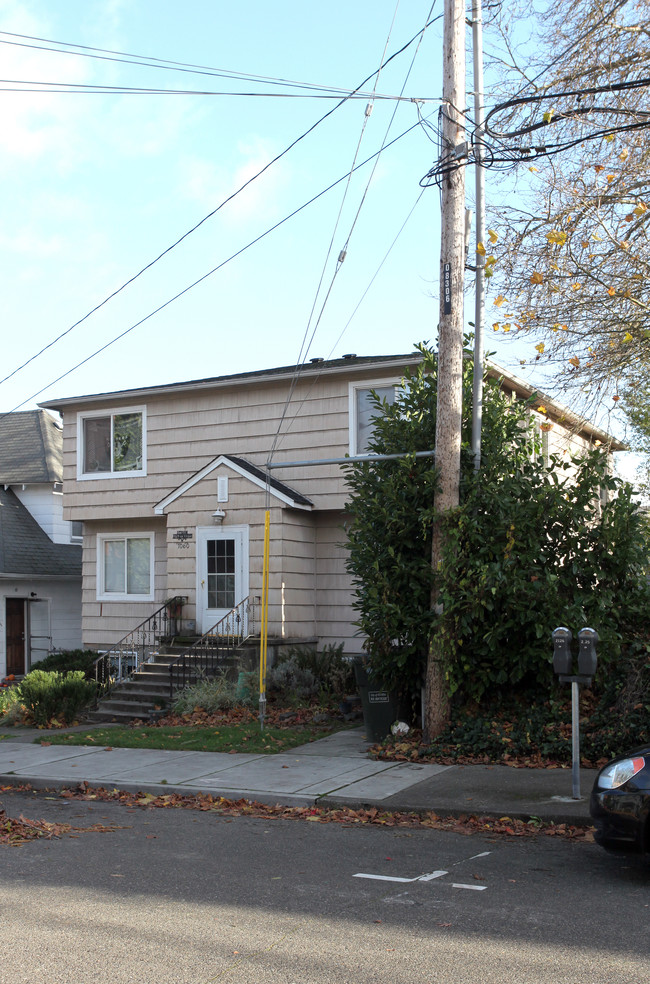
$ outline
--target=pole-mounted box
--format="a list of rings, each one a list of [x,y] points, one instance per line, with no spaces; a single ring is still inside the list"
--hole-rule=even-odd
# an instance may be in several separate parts
[[[578,656],[578,668],[579,674],[591,677],[595,675],[597,664],[597,658],[596,645],[599,640],[598,634],[593,628],[585,627],[578,632],[579,649]]]
[[[552,638],[554,647],[553,664],[554,672],[559,675],[570,675],[572,671],[572,659],[571,648],[572,634],[569,628],[563,627],[557,627],[552,633]]]

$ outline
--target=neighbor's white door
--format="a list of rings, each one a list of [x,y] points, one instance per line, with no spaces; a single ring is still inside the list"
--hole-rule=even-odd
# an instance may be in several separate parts
[[[197,629],[204,634],[249,594],[248,526],[219,528],[197,528]]]

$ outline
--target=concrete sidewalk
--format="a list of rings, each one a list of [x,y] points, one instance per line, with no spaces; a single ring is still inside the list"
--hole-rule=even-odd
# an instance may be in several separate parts
[[[0,729],[0,785],[29,783],[36,788],[61,788],[85,781],[92,785],[158,794],[204,792],[236,800],[243,798],[273,805],[302,806],[308,805],[362,807],[374,806],[391,812],[433,811],[441,815],[477,814],[528,819],[532,816],[550,821],[577,824],[589,823],[588,802],[596,771],[581,771],[581,799],[573,800],[571,770],[517,769],[504,766],[449,766],[369,760],[363,727],[335,734],[281,754],[268,755],[49,745],[33,744],[34,737],[48,740],[42,731]]]

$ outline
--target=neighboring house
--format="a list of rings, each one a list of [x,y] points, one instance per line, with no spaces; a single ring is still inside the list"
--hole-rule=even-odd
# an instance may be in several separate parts
[[[185,629],[206,632],[243,599],[259,600],[261,593],[265,509],[270,509],[269,636],[290,642],[344,643],[346,653],[361,652],[362,640],[355,631],[350,579],[345,568],[346,485],[340,464],[326,460],[363,453],[372,427],[371,388],[392,400],[406,367],[417,365],[421,357],[414,355],[313,360],[296,370],[290,367],[52,401],[43,405],[62,414],[64,433],[64,497],[66,518],[83,525],[83,645],[105,650],[174,595],[185,596]],[[545,401],[547,415],[559,422],[543,435],[553,450],[580,449],[593,442],[610,441],[607,434]],[[495,368],[505,389],[518,397],[529,397],[532,388]],[[274,444],[273,463],[295,462],[291,467],[267,472],[266,465]]]
[[[63,519],[62,494],[62,427],[48,411],[35,410],[8,414],[0,417],[0,676],[24,674],[53,648],[78,648],[81,644],[81,529]]]

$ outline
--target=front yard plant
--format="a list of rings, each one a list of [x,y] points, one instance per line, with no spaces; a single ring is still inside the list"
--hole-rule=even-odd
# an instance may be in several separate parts
[[[49,672],[36,668],[26,675],[19,684],[3,692],[0,698],[0,722],[4,724],[34,724],[40,727],[46,727],[54,723],[59,726],[70,725],[94,698],[96,689],[94,682],[87,680],[83,670],[77,670],[69,673]]]
[[[540,425],[548,419],[541,400],[510,401],[495,382],[485,382],[481,468],[476,474],[469,449],[472,366],[470,357],[465,361],[461,506],[444,517],[443,563],[437,572],[431,566],[434,492],[438,478],[432,457],[415,458],[415,453],[435,448],[437,355],[422,345],[423,363],[407,375],[393,405],[377,399],[375,430],[368,450],[374,454],[409,453],[395,460],[351,463],[346,470],[350,490],[349,569],[354,582],[357,623],[365,635],[369,666],[375,678],[417,707],[430,648],[441,664],[445,690],[439,697],[450,712],[450,701],[482,708],[506,694],[543,702],[553,688],[551,630],[559,625],[595,628],[599,634],[599,678],[618,677],[631,652],[642,651],[650,641],[650,583],[647,574],[650,551],[647,522],[633,498],[630,486],[611,475],[605,448],[593,447],[579,457],[561,451],[546,455]]]

